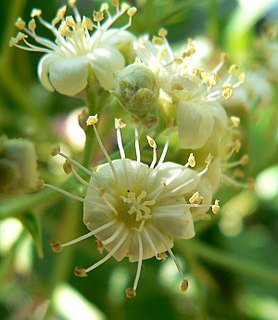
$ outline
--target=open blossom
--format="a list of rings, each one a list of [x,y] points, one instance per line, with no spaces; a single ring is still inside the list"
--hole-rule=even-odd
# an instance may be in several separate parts
[[[66,172],[71,172],[88,189],[84,198],[77,197],[52,185],[45,184],[45,186],[52,188],[84,203],[83,221],[91,232],[67,243],[62,244],[56,240],[52,242],[52,249],[58,252],[64,247],[93,236],[97,238],[97,248],[108,250],[108,254],[88,268],[75,267],[75,274],[82,277],[86,277],[88,272],[96,268],[113,256],[118,262],[127,256],[130,262],[138,262],[137,270],[133,286],[125,291],[128,297],[135,297],[142,266],[142,260],[154,257],[160,260],[165,259],[167,252],[171,255],[182,277],[181,290],[187,289],[187,281],[184,276],[181,266],[171,249],[173,245],[174,238],[189,239],[195,236],[194,224],[191,210],[205,207],[207,212],[210,206],[215,213],[220,209],[217,199],[214,205],[203,204],[203,198],[197,190],[202,177],[207,171],[211,161],[210,155],[208,158],[206,168],[199,172],[194,170],[195,160],[192,153],[185,165],[164,161],[167,151],[169,139],[166,143],[160,158],[157,157],[157,145],[151,137],[147,136],[148,143],[153,150],[153,158],[150,165],[141,162],[139,141],[137,129],[135,133],[135,148],[137,159],[133,160],[126,158],[122,142],[121,129],[125,128],[125,123],[120,119],[115,119],[115,124],[118,146],[121,159],[111,160],[100,139],[96,126],[98,120],[97,116],[89,116],[87,124],[93,126],[99,144],[108,162],[98,166],[91,172],[58,150],[53,153],[58,154],[66,159],[64,167]],[[81,178],[75,170],[74,165],[87,173],[91,177],[89,182]]]
[[[218,137],[224,134],[227,126],[227,116],[223,107],[218,101],[222,96],[228,100],[233,94],[234,89],[240,85],[244,79],[244,74],[240,75],[237,83],[232,83],[233,74],[238,70],[237,65],[233,65],[229,68],[228,75],[225,79],[221,78],[219,72],[223,65],[226,59],[226,55],[222,55],[219,64],[210,73],[198,66],[194,60],[194,54],[196,50],[193,40],[189,39],[186,47],[181,54],[175,55],[166,39],[167,34],[166,30],[162,29],[159,32],[159,37],[154,37],[152,42],[145,38],[141,39],[135,43],[135,50],[138,57],[158,75],[160,85],[162,89],[171,99],[176,108],[176,120],[178,128],[180,147],[185,149],[189,148],[196,149],[203,147],[207,140],[213,135]]]
[[[81,16],[76,6],[74,0],[69,0],[68,3],[73,12],[73,16],[66,16],[67,5],[59,9],[56,16],[51,23],[44,20],[40,9],[33,9],[30,22],[26,25],[25,21],[18,17],[16,25],[20,31],[16,37],[11,39],[10,46],[15,46],[28,51],[36,51],[46,53],[40,61],[38,68],[38,73],[40,80],[44,87],[50,91],[55,90],[64,95],[73,96],[80,94],[87,86],[90,77],[96,78],[102,88],[106,90],[112,89],[114,85],[114,76],[117,71],[125,67],[125,59],[122,50],[126,49],[128,43],[132,43],[135,38],[131,33],[125,30],[132,24],[132,17],[136,12],[136,8],[130,6],[124,3],[119,7],[119,1],[113,1],[117,11],[115,15],[110,15],[108,4],[102,4],[99,12],[93,11],[93,20],[87,17]],[[48,39],[40,36],[36,33],[36,21],[39,21],[43,26],[51,31],[55,38],[54,42]],[[118,18],[125,13],[127,13],[129,20],[128,24],[120,28],[110,28]],[[27,40],[30,36],[38,44],[36,45]]]

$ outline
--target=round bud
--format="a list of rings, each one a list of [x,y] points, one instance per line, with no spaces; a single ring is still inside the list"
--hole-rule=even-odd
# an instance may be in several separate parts
[[[115,91],[113,92],[117,97],[122,106],[128,111],[138,118],[144,118],[155,105],[158,99],[159,93],[159,88],[157,80],[155,74],[148,67],[143,64],[139,63],[133,63],[117,73],[115,80]]]

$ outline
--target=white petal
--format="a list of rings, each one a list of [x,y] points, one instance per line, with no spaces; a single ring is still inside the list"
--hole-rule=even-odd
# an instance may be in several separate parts
[[[202,147],[205,143],[207,139],[211,134],[213,129],[214,123],[214,119],[211,115],[209,105],[206,103],[198,103],[187,101],[181,101],[177,107],[177,122],[179,137],[179,143],[181,148],[190,149],[197,149]]]
[[[57,57],[57,56],[50,54],[45,54],[40,60],[38,66],[38,76],[42,84],[48,91],[53,92],[54,90],[54,89],[49,79],[49,65],[58,58]]]
[[[168,233],[177,238],[188,239],[194,237],[195,231],[192,217],[189,208],[185,206],[185,201],[178,198],[176,198],[171,201],[167,201],[164,206],[155,207],[153,211],[153,216],[154,222],[159,228],[163,229],[165,233]],[[181,205],[184,204],[184,206]]]
[[[113,89],[114,85],[114,76],[116,72],[124,68],[125,64],[125,60],[121,53],[116,49],[112,47],[106,48],[99,48],[95,49],[92,53],[88,55],[90,62],[95,73],[97,79],[102,87],[106,90]]]
[[[101,46],[104,47],[114,45],[112,46],[117,46],[117,48],[119,48],[127,43],[135,41],[136,37],[131,33],[128,31],[118,29],[114,28],[115,29],[110,29],[106,31],[102,37],[101,42]]]
[[[59,58],[49,64],[49,78],[55,90],[62,94],[69,96],[74,96],[81,92],[85,89],[87,85],[88,71],[89,67],[88,60],[87,56],[77,56],[75,57]]]

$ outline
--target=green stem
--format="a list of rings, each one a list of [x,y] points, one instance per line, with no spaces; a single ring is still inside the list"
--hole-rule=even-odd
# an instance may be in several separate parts
[[[17,217],[31,209],[34,209],[41,206],[46,203],[50,203],[57,200],[62,197],[59,193],[53,190],[49,189],[45,189],[30,195],[26,195],[10,200],[5,200],[1,201],[0,206],[0,220],[10,217]],[[76,186],[76,180],[72,177],[65,182],[60,185],[61,188],[69,190]]]
[[[257,262],[248,260],[244,258],[236,256],[232,254],[226,253],[218,249],[213,248],[210,246],[205,244],[198,240],[189,240],[183,250],[191,250],[195,252],[197,256],[217,266],[242,274],[255,278],[260,281],[265,281],[272,285],[278,285],[278,275],[277,271],[272,269],[265,265],[261,265]]]

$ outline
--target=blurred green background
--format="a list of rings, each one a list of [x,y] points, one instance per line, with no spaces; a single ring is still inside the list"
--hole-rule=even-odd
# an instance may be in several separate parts
[[[246,168],[246,174],[256,180],[256,192],[224,186],[216,197],[221,198],[222,212],[209,221],[197,223],[197,237],[192,240],[175,242],[175,252],[182,262],[190,287],[186,294],[179,291],[180,278],[171,260],[160,262],[154,259],[144,261],[137,297],[131,300],[125,298],[124,290],[132,281],[136,266],[125,260],[118,264],[113,258],[84,279],[75,277],[72,271],[75,265],[88,265],[100,258],[92,239],[74,246],[57,255],[50,250],[49,241],[53,238],[67,241],[87,231],[82,222],[82,207],[73,201],[49,190],[0,201],[0,319],[57,319],[61,320],[112,319],[145,319],[191,319],[228,319],[273,320],[278,319],[278,190],[278,77],[275,72],[275,66],[269,63],[270,55],[276,54],[278,63],[278,49],[273,53],[268,50],[268,45],[278,45],[276,38],[266,38],[268,24],[277,19],[278,1],[190,0],[181,1],[173,0],[129,1],[139,9],[131,29],[136,35],[146,34],[155,35],[161,26],[169,30],[168,40],[173,45],[184,44],[189,36],[218,52],[225,51],[229,53],[232,61],[238,64],[247,75],[250,70],[258,74],[267,84],[266,89],[256,80],[246,89],[248,100],[247,104],[240,102],[227,107],[228,113],[241,116],[245,151],[249,153],[250,161]],[[74,157],[80,160],[82,135],[77,129],[75,109],[83,106],[79,100],[47,92],[37,80],[37,63],[42,55],[8,47],[9,39],[17,33],[13,23],[19,15],[28,20],[32,8],[42,8],[44,18],[50,22],[63,1],[5,0],[1,2],[0,19],[1,26],[0,87],[0,133],[10,138],[25,137],[35,143],[41,177],[48,181],[63,181],[67,178],[62,174],[61,163],[49,158],[51,147],[59,142],[72,151]],[[87,16],[100,5],[100,1],[78,0],[78,9]]]

